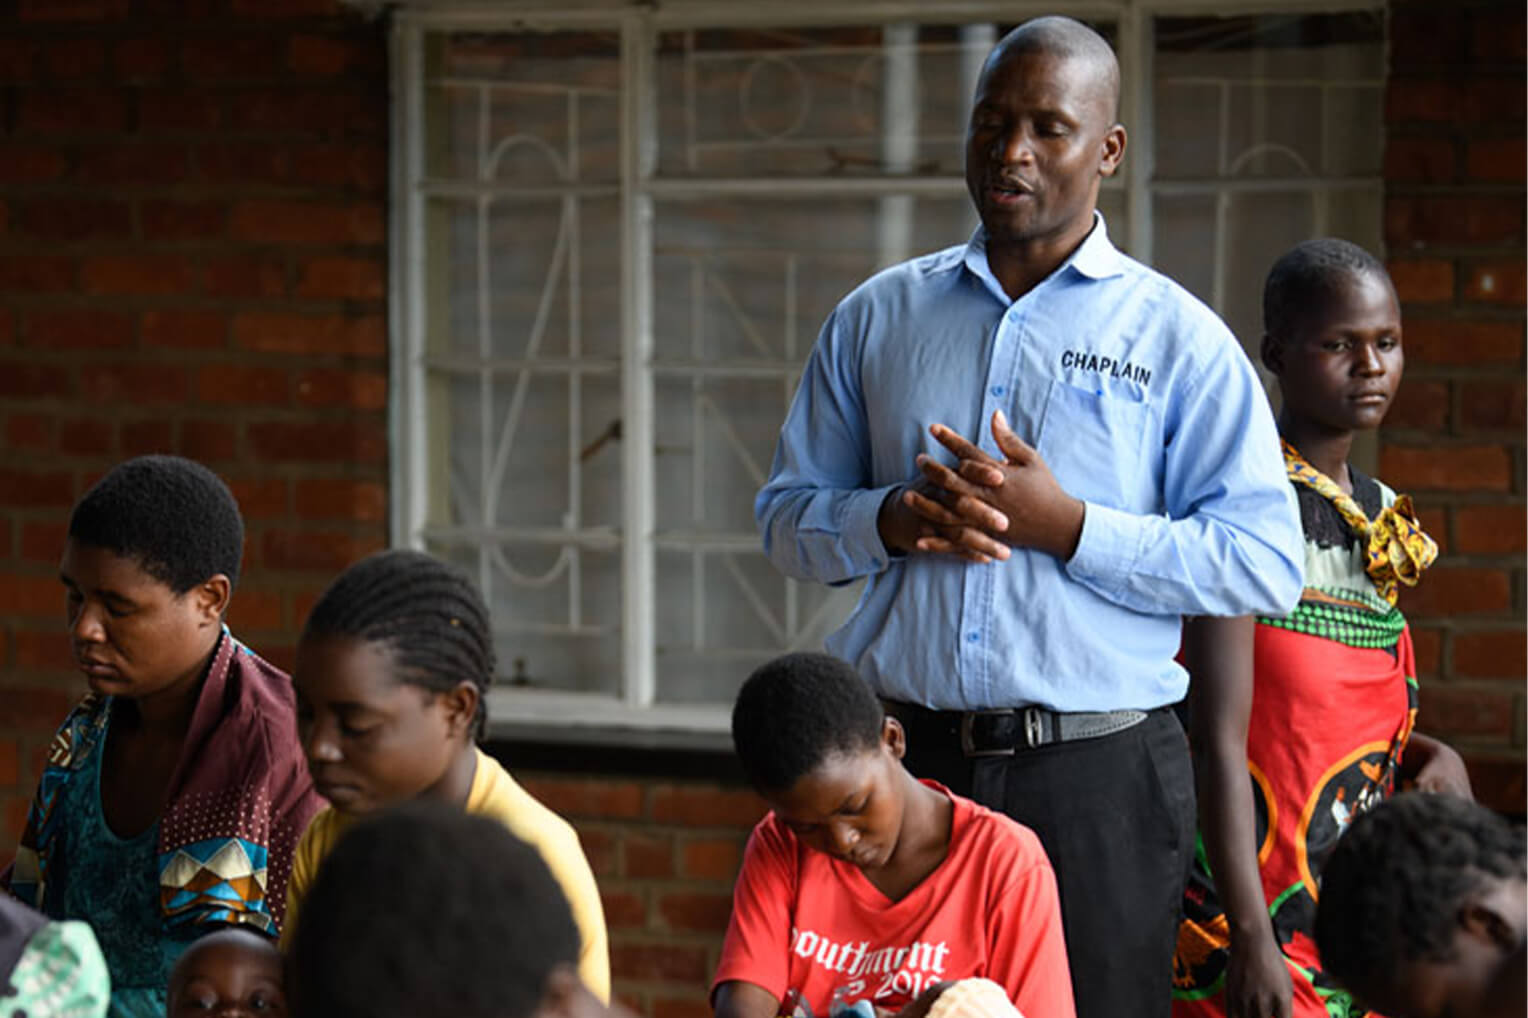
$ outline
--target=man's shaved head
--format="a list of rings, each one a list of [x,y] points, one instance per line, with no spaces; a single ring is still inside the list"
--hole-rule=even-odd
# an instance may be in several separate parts
[[[1062,58],[1084,60],[1097,71],[1096,81],[1105,99],[1110,122],[1117,120],[1120,91],[1120,74],[1116,55],[1109,45],[1095,30],[1076,20],[1062,16],[1044,16],[1027,21],[1011,31],[999,41],[987,58],[982,71],[984,78],[995,67],[1016,56],[1040,53]]]

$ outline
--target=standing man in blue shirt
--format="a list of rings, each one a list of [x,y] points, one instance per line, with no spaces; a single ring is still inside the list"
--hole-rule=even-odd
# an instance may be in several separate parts
[[[1013,31],[994,48],[978,84],[966,151],[966,182],[983,224],[968,243],[884,270],[847,296],[825,323],[782,431],[771,475],[755,504],[767,555],[787,575],[834,584],[869,578],[861,603],[827,648],[852,662],[908,729],[909,768],[1011,815],[1037,831],[1057,871],[1079,1018],[1167,1015],[1179,896],[1193,847],[1194,783],[1183,732],[1169,706],[1184,698],[1188,675],[1175,661],[1183,617],[1287,612],[1301,592],[1301,534],[1270,411],[1253,369],[1223,322],[1178,285],[1116,251],[1095,208],[1100,182],[1120,165],[1127,136],[1116,120],[1119,74],[1113,53],[1096,33],[1069,18],[1040,18]],[[1255,877],[1249,801],[1233,805],[1238,851],[1218,853]],[[1266,915],[1239,915],[1259,956],[1272,950]]]

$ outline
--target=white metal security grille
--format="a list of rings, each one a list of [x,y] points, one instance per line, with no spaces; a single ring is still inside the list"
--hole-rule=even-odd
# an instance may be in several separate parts
[[[818,647],[858,593],[784,581],[761,556],[750,510],[803,361],[828,310],[876,267],[964,240],[973,222],[962,179],[964,112],[982,59],[1003,28],[1043,10],[1006,2],[625,3],[418,4],[397,10],[393,38],[393,543],[426,547],[469,568],[493,608],[503,684],[489,704],[497,721],[721,732],[733,691],[752,666],[785,649]],[[1130,150],[1101,200],[1115,243],[1185,282],[1255,347],[1261,276],[1272,257],[1299,238],[1329,231],[1379,246],[1383,10],[1318,3],[1216,4],[1139,1],[1067,6],[1105,32],[1120,52]]]

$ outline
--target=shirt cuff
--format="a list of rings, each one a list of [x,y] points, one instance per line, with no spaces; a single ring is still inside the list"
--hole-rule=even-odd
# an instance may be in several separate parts
[[[844,550],[857,576],[883,571],[895,559],[903,557],[886,547],[879,533],[877,522],[881,506],[890,492],[901,485],[896,484],[856,492],[844,509],[842,524],[842,537]]]
[[[1123,588],[1139,560],[1143,528],[1140,516],[1087,501],[1082,529],[1075,552],[1065,565],[1066,572],[1075,579],[1088,581],[1100,591],[1117,592]]]

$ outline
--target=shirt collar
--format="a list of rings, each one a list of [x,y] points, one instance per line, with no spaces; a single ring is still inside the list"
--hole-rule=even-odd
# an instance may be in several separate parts
[[[1122,257],[1108,237],[1106,223],[1101,212],[1094,210],[1095,226],[1071,257],[1070,263],[1076,270],[1093,279],[1104,279],[1123,273]]]
[[[1052,278],[1070,268],[1092,279],[1103,279],[1118,275],[1123,271],[1122,256],[1109,240],[1106,223],[1101,212],[1094,210],[1095,225],[1084,240],[1062,265],[1048,278]],[[964,259],[965,266],[996,294],[1009,301],[1004,290],[991,271],[986,254],[986,235],[984,226],[978,225],[968,243]]]

